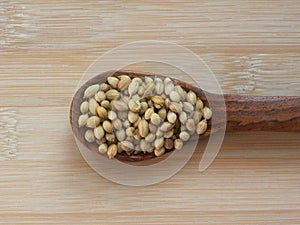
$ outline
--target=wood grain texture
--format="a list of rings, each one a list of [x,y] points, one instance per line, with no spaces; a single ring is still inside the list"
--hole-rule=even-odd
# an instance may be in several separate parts
[[[7,224],[143,224],[300,224],[300,196],[299,192],[300,166],[300,134],[254,133],[227,134],[218,157],[209,169],[202,173],[197,172],[199,160],[206,143],[200,142],[197,151],[189,163],[179,173],[169,180],[154,186],[135,188],[116,185],[99,176],[88,167],[77,150],[70,130],[68,114],[70,102],[78,82],[86,68],[100,55],[112,48],[130,41],[153,39],[171,41],[188,48],[203,58],[217,77],[224,92],[228,94],[300,96],[300,6],[298,0],[274,1],[174,1],[170,2],[130,1],[86,1],[78,0],[66,1],[25,0],[15,1],[1,0],[0,8],[0,137],[15,137],[16,145],[1,139],[1,149],[16,149],[16,156],[12,158],[3,157],[0,166],[0,223]],[[146,71],[161,72],[159,68],[149,68],[145,65],[133,65],[131,69],[142,69]],[[9,123],[13,133],[6,132]]]
[[[0,147],[1,145],[0,152],[0,161],[7,159],[12,159],[16,156],[17,148],[17,134],[16,130],[17,126],[17,116],[16,109],[10,108],[0,108]]]
[[[225,95],[224,98],[226,103],[227,119],[227,124],[226,129],[228,132],[249,131],[274,131],[283,132],[300,132],[300,97],[294,96],[247,96],[229,95]]]

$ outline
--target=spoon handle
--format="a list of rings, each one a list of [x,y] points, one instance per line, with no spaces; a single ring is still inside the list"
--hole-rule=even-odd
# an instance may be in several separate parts
[[[287,97],[279,96],[270,97],[256,96],[248,96],[228,95],[224,95],[227,111],[227,131],[269,131],[292,132],[300,132],[300,97],[292,96],[285,96]]]

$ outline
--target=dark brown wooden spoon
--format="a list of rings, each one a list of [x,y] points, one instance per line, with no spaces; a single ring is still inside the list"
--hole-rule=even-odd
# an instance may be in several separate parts
[[[217,127],[212,131],[210,121],[208,124],[208,130],[203,134],[198,137],[200,138],[204,138],[218,131],[226,124],[226,132],[253,131],[268,131],[291,132],[300,132],[300,97],[292,96],[274,96],[270,97],[264,96],[250,96],[228,95],[223,96],[209,93],[191,85],[175,79],[172,79],[175,85],[179,85],[187,90],[193,90],[204,103],[209,106],[207,98],[216,103],[220,102],[225,100],[227,116],[227,120],[223,121],[217,118],[223,118],[220,114],[224,114],[224,108],[220,107],[211,108],[213,112],[213,116],[217,121]],[[131,77],[143,77],[147,76],[154,77],[166,77],[159,75],[150,73],[129,71],[110,71],[98,75],[88,81],[78,89],[73,98],[70,110],[70,121],[73,132],[77,139],[90,149],[91,151],[98,152],[96,144],[86,142],[84,138],[84,129],[78,127],[78,118],[81,113],[79,108],[82,101],[84,92],[86,88],[93,84],[106,82],[106,78],[109,76],[118,76],[122,74],[125,74]],[[154,154],[147,154],[127,155],[126,153],[116,154],[116,158],[121,161],[140,161],[148,159],[155,158]],[[163,158],[167,157],[168,154],[164,154]]]

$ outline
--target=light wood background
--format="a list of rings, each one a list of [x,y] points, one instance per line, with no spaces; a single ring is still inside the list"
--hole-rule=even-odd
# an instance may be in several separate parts
[[[298,0],[280,1],[173,1],[167,2],[138,1],[24,0],[18,1],[0,0],[0,197],[0,223],[7,224],[159,224],[300,224],[300,134],[248,133],[227,134],[220,153],[210,168],[203,173],[198,173],[197,168],[204,143],[200,143],[198,152],[183,170],[169,180],[157,185],[136,188],[117,185],[99,176],[85,163],[76,147],[69,127],[68,112],[71,99],[77,83],[88,66],[99,56],[114,47],[131,41],[151,39],[171,41],[188,48],[203,58],[215,73],[224,92],[255,95],[300,95],[300,4]]]

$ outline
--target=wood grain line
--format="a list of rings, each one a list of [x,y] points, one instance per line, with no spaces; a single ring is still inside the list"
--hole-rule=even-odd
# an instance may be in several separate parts
[[[0,161],[2,160],[11,159],[15,158],[17,154],[17,145],[18,141],[17,136],[17,110],[12,108],[0,108]]]

